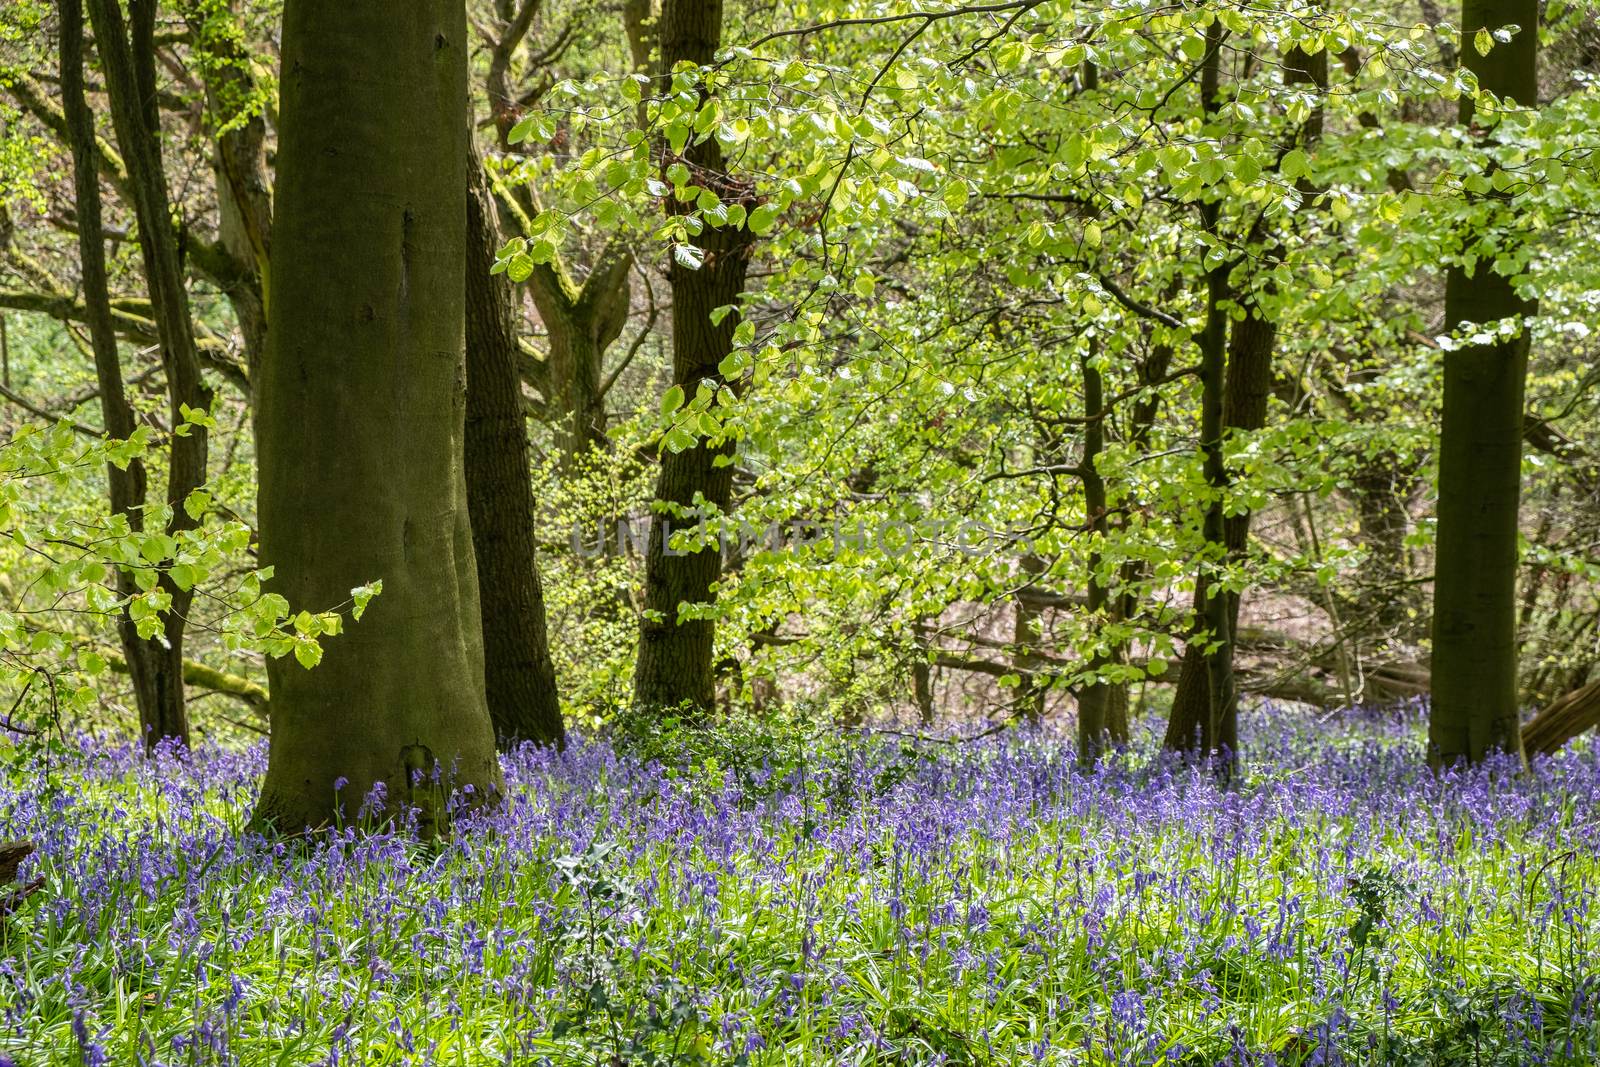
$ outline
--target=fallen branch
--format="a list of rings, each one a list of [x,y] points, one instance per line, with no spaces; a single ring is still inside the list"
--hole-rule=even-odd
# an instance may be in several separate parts
[[[1556,753],[1570,741],[1600,724],[1600,678],[1555,700],[1522,728],[1522,745],[1528,755]]]

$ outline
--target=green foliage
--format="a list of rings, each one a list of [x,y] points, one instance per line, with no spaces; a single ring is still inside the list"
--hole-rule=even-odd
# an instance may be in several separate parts
[[[271,568],[238,568],[236,562],[250,550],[253,533],[245,523],[217,512],[211,492],[194,491],[182,506],[200,525],[168,535],[169,508],[164,504],[147,504],[137,529],[123,515],[107,515],[98,495],[107,465],[123,469],[148,457],[155,437],[145,425],[127,442],[89,438],[64,420],[46,428],[23,425],[0,445],[0,537],[4,538],[5,573],[0,579],[8,605],[0,614],[0,685],[19,694],[9,723],[26,737],[60,727],[62,715],[93,718],[106,672],[108,650],[117,648],[117,619],[125,613],[142,639],[164,641],[164,622],[172,606],[171,587],[201,591],[210,610],[194,624],[231,656],[292,654],[307,668],[321,659],[320,640],[340,634],[346,609],[355,619],[381,588],[381,581],[353,590],[351,601],[318,611],[294,610],[281,596],[264,590]],[[212,422],[208,412],[189,412],[189,422]],[[118,575],[131,581],[132,591],[122,594]]]

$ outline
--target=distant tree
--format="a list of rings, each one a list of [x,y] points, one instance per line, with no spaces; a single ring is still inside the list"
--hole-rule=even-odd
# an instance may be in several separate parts
[[[501,784],[484,692],[478,590],[463,473],[467,140],[467,30],[460,0],[423,0],[403,5],[288,0],[284,15],[280,126],[268,349],[261,376],[257,424],[260,469],[259,518],[262,559],[276,570],[275,590],[297,606],[323,607],[349,599],[352,588],[381,577],[384,589],[360,622],[331,645],[315,672],[278,660],[269,667],[273,703],[270,758],[256,819],[291,831],[352,815],[377,782],[385,783],[388,810],[416,806],[427,830],[441,818],[434,775],[483,795]]]

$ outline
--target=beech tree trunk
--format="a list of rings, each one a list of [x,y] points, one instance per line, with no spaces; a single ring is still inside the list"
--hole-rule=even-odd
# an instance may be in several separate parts
[[[1236,749],[1236,740],[1230,745],[1229,731],[1235,728],[1237,696],[1233,679],[1233,648],[1229,598],[1213,586],[1203,568],[1196,580],[1194,603],[1198,628],[1186,648],[1178,689],[1175,693],[1164,744],[1168,749],[1206,753]],[[1203,519],[1203,535],[1212,566],[1220,566],[1227,557],[1223,500],[1229,481],[1223,454],[1225,373],[1227,365],[1228,313],[1222,302],[1230,296],[1227,263],[1212,266],[1206,273],[1206,319],[1196,338],[1201,357],[1200,380],[1202,385],[1200,443],[1205,480],[1213,495]],[[1220,54],[1223,30],[1215,21],[1206,31],[1206,53],[1201,65],[1200,88],[1202,109],[1209,114],[1219,107]],[[1220,204],[1214,201],[1200,205],[1202,224],[1207,233],[1215,234],[1219,228]]]
[[[549,651],[543,590],[535,552],[534,506],[512,290],[506,276],[490,274],[500,242],[493,202],[480,161],[474,151],[468,161],[466,311],[466,358],[467,388],[464,445],[464,473],[479,583],[486,703],[497,736],[504,745],[526,740],[561,746],[566,741],[554,668]]]
[[[1522,754],[1518,700],[1515,595],[1523,413],[1529,332],[1521,325],[1512,336],[1468,345],[1444,355],[1434,592],[1430,762],[1437,766],[1480,760],[1495,749]],[[1461,57],[1483,89],[1526,106],[1537,104],[1537,43],[1539,8],[1535,0],[1462,0]],[[1505,251],[1506,226],[1497,233],[1466,233],[1462,239],[1478,258],[1475,271],[1451,265],[1446,282],[1446,321],[1452,329],[1461,324],[1490,325],[1533,315],[1536,305],[1518,295],[1510,280],[1491,270],[1497,253]],[[1472,43],[1479,29],[1493,31],[1512,24],[1520,27],[1509,43],[1496,42],[1485,56]],[[1462,96],[1460,122],[1471,126],[1476,117],[1471,96]]]
[[[465,286],[468,172],[467,28],[459,0],[418,0],[401,6],[368,0],[288,0],[284,11],[280,129],[268,347],[258,394],[261,561],[275,568],[274,587],[295,609],[326,610],[348,601],[352,587],[379,579],[385,584],[362,618],[326,642],[322,663],[310,671],[285,658],[269,663],[273,707],[269,764],[256,819],[290,832],[354,817],[376,783],[385,783],[379,815],[416,807],[424,833],[440,828],[445,789],[471,787],[480,802],[502,785],[486,701],[478,590],[463,470]]]
[[[713,619],[681,616],[681,606],[714,602],[713,586],[721,572],[721,556],[715,543],[695,552],[668,553],[670,533],[695,525],[694,503],[697,495],[717,514],[726,510],[731,499],[733,443],[712,446],[703,441],[681,452],[662,452],[646,558],[646,586],[633,696],[636,707],[685,709],[694,715],[708,714],[714,707]],[[675,257],[669,268],[672,299],[674,381],[692,398],[701,381],[724,382],[717,365],[732,351],[737,311],[714,324],[710,316],[716,308],[737,304],[744,287],[753,237],[748,229],[706,226],[693,242],[704,253],[700,269],[690,269]],[[661,69],[670,70],[679,62],[710,64],[721,40],[722,0],[666,0],[660,18]],[[716,192],[725,200],[746,200],[749,190],[726,173],[722,150],[713,136],[687,146],[683,160],[691,169],[693,183]],[[670,211],[686,208],[672,199]]]
[[[1081,366],[1085,413],[1091,420],[1086,426],[1081,472],[1087,514],[1095,537],[1103,542],[1111,530],[1105,482],[1095,466],[1105,444],[1105,403],[1103,374],[1092,358],[1085,358]],[[1079,759],[1089,766],[1098,759],[1103,742],[1125,746],[1130,739],[1126,682],[1095,681],[1079,693]],[[1088,598],[1089,612],[1105,622],[1115,622],[1120,614],[1120,605],[1099,575],[1100,552],[1092,553]],[[1094,658],[1094,668],[1124,661],[1125,642],[1111,642],[1108,651]],[[1100,88],[1098,64],[1087,62],[1082,67],[1084,90],[1092,92]]]
[[[208,412],[213,395],[202,379],[167,189],[161,149],[154,36],[155,0],[129,0],[127,23],[118,0],[90,0],[89,10],[106,83],[116,137],[124,159],[138,227],[141,257],[159,340],[168,395],[170,424],[175,428],[185,425],[184,407]],[[136,675],[145,743],[153,745],[165,737],[188,743],[188,719],[182,680],[184,635],[194,591],[180,588],[163,572],[160,582],[171,598],[171,607],[163,618],[163,641],[157,649],[139,652],[149,669],[142,683]],[[183,507],[190,494],[206,482],[209,434],[203,425],[189,424],[184,434],[170,437],[167,501],[172,513],[166,532],[172,536],[198,524]]]

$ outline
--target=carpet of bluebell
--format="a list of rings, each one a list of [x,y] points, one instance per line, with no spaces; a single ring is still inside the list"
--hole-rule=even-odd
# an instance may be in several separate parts
[[[1245,773],[1232,785],[1137,749],[1080,773],[1069,745],[1019,732],[958,744],[859,735],[800,748],[803,758],[645,760],[597,739],[506,756],[507,793],[497,807],[462,815],[446,840],[421,842],[403,826],[268,840],[245,830],[264,751],[141,752],[87,738],[0,781],[0,826],[38,846],[23,873],[45,884],[0,931],[0,1063],[192,1065],[763,1064],[1585,1064],[1600,1061],[1600,932],[1592,906],[1600,880],[1600,749],[1584,745],[1519,775],[1506,763],[1440,776],[1425,770],[1418,713],[1347,713],[1324,719],[1266,708],[1247,717]]]

